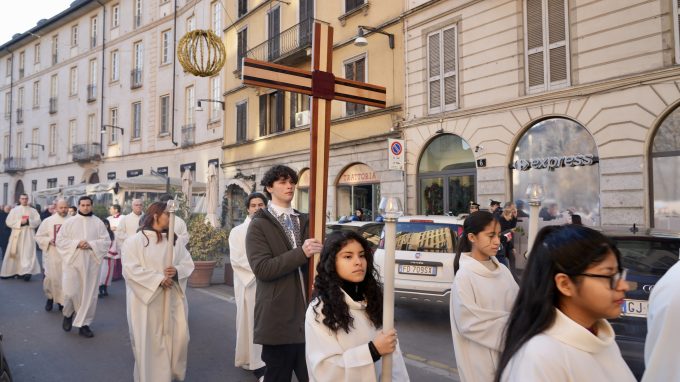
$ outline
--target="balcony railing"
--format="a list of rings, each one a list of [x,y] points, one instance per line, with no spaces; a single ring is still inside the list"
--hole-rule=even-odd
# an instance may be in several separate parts
[[[264,61],[283,62],[294,64],[301,59],[306,58],[305,48],[311,47],[312,39],[312,34],[314,19],[308,18],[290,28],[283,31],[271,38],[249,50],[246,53],[246,57]]]
[[[142,69],[133,69],[131,72],[131,89],[135,89],[141,87],[142,85]]]
[[[97,89],[96,85],[92,84],[91,84],[87,86],[87,102],[94,102],[97,98],[97,94],[96,96]]]
[[[195,143],[195,124],[186,124],[188,125],[183,125],[181,131],[182,135],[181,140],[181,147],[186,147],[193,146]]]
[[[21,108],[19,108],[16,110],[17,114],[17,120],[16,120],[18,124],[23,123],[23,109]]]
[[[4,171],[7,173],[14,173],[18,172],[23,171],[25,167],[24,162],[24,158],[8,157],[3,160],[4,167]]]
[[[57,111],[57,97],[51,97],[49,100],[49,113],[52,114],[56,113]]]
[[[100,143],[87,143],[85,144],[77,144],[73,145],[72,154],[72,158],[74,162],[88,162],[97,161],[101,159],[100,148]]]

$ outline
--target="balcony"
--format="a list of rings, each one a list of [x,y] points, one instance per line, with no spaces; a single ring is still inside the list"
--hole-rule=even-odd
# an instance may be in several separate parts
[[[136,89],[141,87],[142,85],[142,69],[133,69],[131,72],[131,83],[130,88],[132,89]]]
[[[87,86],[87,101],[88,103],[96,101],[97,97],[96,92],[97,92],[97,88],[96,85],[92,84],[91,84]]]
[[[19,124],[23,123],[23,109],[21,108],[19,108],[16,110],[17,114],[16,122]]]
[[[8,157],[3,160],[4,167],[4,171],[7,173],[14,173],[18,172],[23,171],[25,167],[24,162],[24,158]]]
[[[99,143],[88,143],[84,144],[77,144],[73,145],[72,154],[72,160],[75,162],[89,162],[101,160],[100,145]]]
[[[50,114],[54,114],[57,113],[57,97],[51,97],[49,100],[49,112]]]
[[[195,124],[188,124],[182,126],[181,131],[181,147],[183,148],[193,146],[195,143]]]
[[[307,60],[307,54],[306,49],[311,47],[312,41],[312,34],[314,19],[309,18],[301,22],[258,45],[246,52],[246,57],[264,61],[275,62],[288,65],[295,65]]]

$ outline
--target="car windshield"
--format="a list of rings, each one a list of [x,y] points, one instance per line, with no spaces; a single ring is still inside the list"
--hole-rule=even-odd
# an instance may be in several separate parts
[[[409,251],[425,251],[430,252],[453,253],[455,250],[455,246],[458,234],[459,226],[455,224],[442,224],[427,222],[397,222],[396,246],[396,250]]]
[[[677,241],[655,240],[646,240],[623,238],[613,238],[622,255],[622,266],[639,273],[660,277],[673,265],[678,261],[680,250],[680,245]]]
[[[363,226],[359,226],[338,224],[334,224],[326,226],[326,235],[330,234],[331,232],[342,231],[353,231],[358,233],[362,235],[369,243],[372,249],[375,249],[377,246],[380,238],[380,234],[383,225],[380,223],[371,223]]]

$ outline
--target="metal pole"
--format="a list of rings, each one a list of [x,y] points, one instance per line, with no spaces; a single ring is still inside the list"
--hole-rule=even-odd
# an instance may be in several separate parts
[[[537,234],[538,228],[539,210],[541,205],[541,201],[529,201],[530,208],[528,240],[527,249],[527,257],[530,252],[532,248],[535,238]]]
[[[396,232],[396,218],[384,218],[385,246],[384,244],[385,253],[383,269],[384,279],[383,312],[383,331],[385,332],[394,328],[394,288],[395,266]],[[381,382],[388,382],[392,380],[392,367],[393,361],[392,354],[382,355],[382,373]]]

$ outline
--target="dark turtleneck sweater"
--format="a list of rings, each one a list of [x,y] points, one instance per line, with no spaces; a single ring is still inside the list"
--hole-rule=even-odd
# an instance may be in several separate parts
[[[351,282],[346,280],[342,280],[342,287],[343,291],[348,294],[353,301],[359,302],[365,300],[364,291],[364,283],[359,283]],[[371,340],[368,344],[369,350],[374,363],[380,360],[381,356],[374,344]]]

